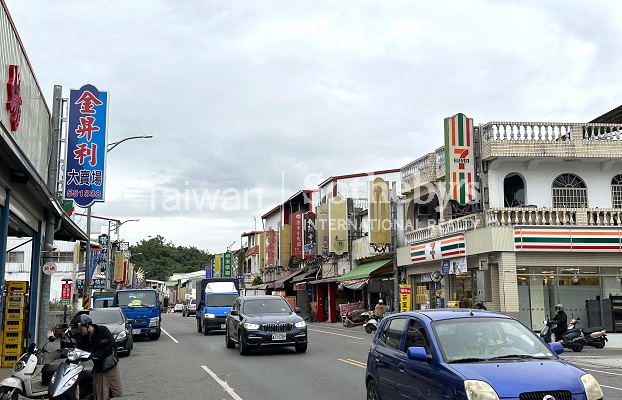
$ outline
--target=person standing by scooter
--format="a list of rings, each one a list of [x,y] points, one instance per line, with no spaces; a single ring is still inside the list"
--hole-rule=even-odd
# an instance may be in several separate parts
[[[380,299],[376,305],[374,311],[374,316],[379,320],[383,318],[385,314],[385,306],[382,299]]]
[[[552,329],[552,332],[555,336],[555,341],[562,341],[562,334],[566,332],[568,323],[567,319],[567,315],[564,310],[564,306],[561,304],[557,304],[555,307],[556,313],[554,317],[550,322],[550,324],[556,324],[556,327]]]
[[[103,364],[106,357],[111,356],[114,352],[115,339],[109,329],[105,326],[100,326],[92,323],[92,319],[86,314],[81,314],[77,323],[78,332],[77,339],[77,348],[91,352],[93,361],[93,388],[96,400],[108,400],[114,397],[119,397],[123,396],[120,369],[118,364],[106,371],[103,370]]]

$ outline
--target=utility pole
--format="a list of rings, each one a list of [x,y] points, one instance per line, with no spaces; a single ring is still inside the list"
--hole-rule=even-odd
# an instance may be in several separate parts
[[[47,185],[52,192],[56,197],[58,189],[58,168],[61,112],[62,92],[62,86],[55,84],[53,94],[53,106],[51,118],[51,133],[50,137],[51,145],[51,152],[48,166]],[[51,276],[43,273],[40,278],[41,285],[39,291],[38,327],[37,332],[36,343],[46,343],[48,335],[49,316],[49,307],[51,284]],[[47,210],[46,221],[45,236],[43,244],[43,263],[53,260],[54,237],[56,221],[56,217],[53,210]],[[38,268],[42,268],[40,262]]]
[[[391,247],[392,259],[394,267],[394,285],[393,292],[394,296],[393,303],[394,312],[400,312],[400,295],[399,291],[400,281],[400,272],[397,263],[397,206],[398,202],[395,200],[397,199],[396,186],[394,182],[391,192],[390,208],[391,228]]]

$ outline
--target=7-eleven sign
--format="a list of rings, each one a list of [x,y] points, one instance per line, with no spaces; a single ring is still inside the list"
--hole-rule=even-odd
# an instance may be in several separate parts
[[[454,200],[461,205],[464,205],[475,200],[476,196],[475,187],[475,163],[473,147],[474,137],[473,120],[460,113],[444,120],[445,139],[446,189],[449,200]]]

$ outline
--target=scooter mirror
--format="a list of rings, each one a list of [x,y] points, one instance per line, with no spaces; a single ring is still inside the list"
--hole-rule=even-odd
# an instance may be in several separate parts
[[[48,337],[49,342],[54,342],[55,340],[55,336],[52,335]]]

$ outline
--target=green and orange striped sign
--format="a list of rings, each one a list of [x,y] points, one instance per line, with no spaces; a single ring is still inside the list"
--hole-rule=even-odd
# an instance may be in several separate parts
[[[475,167],[473,127],[473,119],[467,117],[460,113],[444,120],[445,142],[446,190],[449,199],[457,202],[461,205],[465,205],[475,200],[476,195],[474,185]]]
[[[418,263],[456,257],[462,255],[466,255],[465,237],[462,235],[419,245],[412,246],[410,251],[412,263]]]
[[[567,228],[553,229],[549,228],[541,229],[533,228],[521,228],[515,229],[514,235],[515,251],[537,251],[592,252],[622,252],[622,229],[585,229]]]

